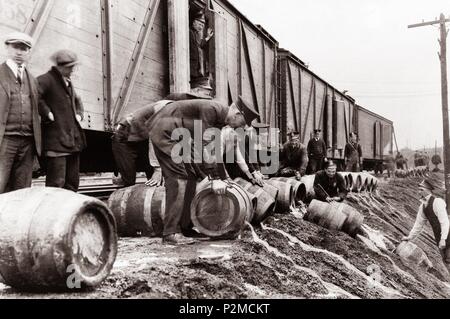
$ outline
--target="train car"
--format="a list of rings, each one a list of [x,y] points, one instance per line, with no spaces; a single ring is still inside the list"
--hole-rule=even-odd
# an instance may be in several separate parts
[[[358,105],[357,106],[357,124],[358,122],[357,130],[359,134],[360,141],[362,148],[364,160],[364,168],[368,170],[374,170],[372,169],[380,170],[384,158],[389,155],[393,155],[394,144],[393,139],[394,129],[393,122]]]
[[[284,142],[291,131],[299,131],[303,143],[307,144],[312,137],[314,129],[321,129],[328,148],[328,157],[337,161],[343,168],[344,156],[344,151],[350,132],[357,132],[362,145],[364,162],[363,169],[371,170],[382,163],[383,155],[387,155],[392,149],[393,123],[386,119],[357,105],[353,98],[341,92],[321,78],[307,67],[300,59],[290,52],[284,49],[279,49],[278,53],[279,67],[279,102],[280,120],[278,124],[281,129],[281,137]]]
[[[365,115],[358,117],[358,108],[352,98],[339,91],[306,67],[304,63],[288,51],[280,49],[277,41],[260,25],[255,25],[226,0],[93,0],[19,0],[0,2],[0,34],[6,34],[12,31],[22,31],[31,35],[36,41],[28,67],[35,76],[45,73],[51,66],[50,56],[57,50],[67,48],[77,51],[81,62],[74,75],[73,82],[85,105],[85,119],[82,124],[88,138],[88,147],[83,153],[81,159],[81,170],[85,172],[114,171],[110,139],[115,124],[124,116],[139,108],[164,98],[169,93],[194,91],[206,94],[219,101],[229,104],[240,96],[252,103],[261,115],[259,120],[270,124],[273,129],[279,130],[282,141],[290,130],[300,131],[304,142],[308,141],[314,128],[322,128],[331,158],[342,159],[348,134],[365,125],[362,121]],[[206,85],[195,86],[191,78],[190,61],[190,26],[193,16],[203,11],[206,19],[206,28],[214,29],[214,35],[205,51],[207,78]],[[380,155],[366,151],[365,156],[368,160],[379,159]],[[386,138],[389,132],[387,124],[376,136]],[[0,45],[0,58],[5,59],[5,49]]]
[[[328,157],[336,159],[342,158],[348,135],[355,130],[355,101],[332,86],[313,72],[298,58],[287,50],[279,49],[279,56],[280,92],[279,97],[281,117],[280,127],[282,134],[282,141],[286,140],[288,134],[293,131],[300,132],[302,141],[305,145],[312,137],[314,129],[321,129],[328,148]]]
[[[261,115],[261,121],[274,122],[276,111],[276,88],[275,84],[278,42],[263,29],[253,24],[226,0],[137,0],[133,1],[117,0],[66,0],[62,1],[48,0],[1,1],[0,20],[0,34],[4,35],[12,31],[22,31],[31,35],[36,41],[29,66],[35,76],[45,73],[51,66],[50,56],[57,50],[68,48],[77,52],[81,63],[74,74],[73,83],[85,105],[85,120],[82,124],[88,138],[88,147],[81,157],[82,171],[110,171],[114,169],[109,139],[114,126],[123,116],[139,108],[161,99],[170,93],[197,91],[191,84],[190,69],[189,31],[192,16],[201,9],[206,15],[206,26],[214,29],[214,35],[206,51],[210,89],[203,92],[224,103],[229,103],[237,99],[239,95],[252,102]],[[0,58],[5,59],[4,47],[0,51]]]

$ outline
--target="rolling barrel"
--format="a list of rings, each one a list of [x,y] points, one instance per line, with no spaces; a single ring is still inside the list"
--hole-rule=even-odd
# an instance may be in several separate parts
[[[109,197],[108,204],[116,219],[119,236],[124,237],[137,237],[141,236],[152,237],[161,237],[163,232],[163,220],[165,212],[165,187],[148,187],[144,185],[136,185],[131,187],[117,190]]]
[[[412,264],[416,266],[424,266],[429,268],[433,267],[431,262],[423,250],[412,242],[403,242],[397,247],[396,251],[397,255],[399,255],[402,261]]]
[[[216,195],[212,190],[210,181],[203,181],[197,187],[197,193],[192,202],[191,207],[191,218],[195,228],[201,233],[212,238],[229,239],[236,238],[244,227],[246,221],[252,220],[254,205],[246,192],[241,187],[234,183],[230,183],[230,187],[228,187],[225,195]]]
[[[313,200],[308,207],[308,212],[305,216],[306,220],[314,223],[331,230],[340,230],[354,237],[358,234],[360,227],[363,225],[364,217],[358,212],[351,207],[343,203],[327,203]]]
[[[294,194],[293,194],[295,202],[295,203],[302,202],[305,200],[306,196],[306,188],[305,184],[299,181],[294,178],[280,177],[276,177],[278,178],[274,178],[271,180],[276,180],[288,183],[292,185]]]
[[[278,192],[278,190],[271,186],[266,184],[262,187],[253,184],[249,182],[242,178],[237,178],[235,181],[236,183],[249,193],[254,195],[257,199],[257,203],[254,216],[251,222],[256,224],[261,222],[274,212],[276,204],[276,199]],[[269,191],[265,191],[271,188],[270,194]]]
[[[116,224],[113,215],[105,204],[96,199],[61,189],[51,188],[30,188],[18,191],[0,195],[0,271],[3,283],[12,287],[29,291],[65,290],[72,288],[94,287],[98,285],[109,275],[117,254],[117,241]]]
[[[293,205],[295,205],[294,194],[294,190],[293,186],[289,183],[277,180],[271,179],[265,182],[279,190],[277,201],[276,213],[288,213]]]

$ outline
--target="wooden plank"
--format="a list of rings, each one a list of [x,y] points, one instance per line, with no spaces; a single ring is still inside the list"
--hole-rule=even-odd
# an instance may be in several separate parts
[[[28,22],[23,31],[28,34],[34,39],[35,43],[38,42],[44,27],[49,17],[51,11],[54,5],[54,0],[39,0],[35,6],[33,11],[28,21]]]
[[[242,21],[240,21],[240,25],[242,32],[243,38],[242,36],[243,43],[244,55],[246,62],[251,89],[251,91],[253,99],[253,104],[255,108],[258,113],[260,112],[260,109],[257,96],[257,88],[256,88],[252,65],[250,57],[250,51],[249,49],[247,36],[244,25],[243,25]]]
[[[103,109],[105,125],[105,130],[110,131],[112,130],[111,109],[113,103],[112,90],[112,77],[113,73],[112,68],[112,24],[110,10],[111,5],[109,0],[101,0],[101,8],[102,12],[101,16],[102,28],[102,58],[103,80]]]
[[[130,63],[120,92],[114,107],[112,119],[113,125],[118,121],[121,111],[127,104],[130,98],[133,86],[137,76],[143,57],[143,53],[146,47],[154,20],[158,11],[160,0],[151,1],[147,10],[145,18],[133,53],[133,57]]]
[[[213,12],[213,18],[214,30],[215,34],[213,38],[214,43],[214,47],[212,51],[212,65],[213,75],[215,82],[215,99],[223,103],[224,104],[228,104],[228,70],[227,66],[228,62],[227,49],[227,21],[223,15],[217,12]]]
[[[314,92],[315,88],[315,80],[313,77],[312,80],[310,94],[309,99],[308,106],[306,114],[305,122],[302,135],[302,143],[305,143],[306,133],[306,129],[310,112],[311,104],[312,100],[312,96]]]
[[[296,107],[296,103],[294,93],[294,87],[293,83],[291,66],[289,61],[287,61],[288,78],[289,82],[289,87],[291,102],[293,117],[294,123],[294,127],[295,131],[298,131],[299,129],[298,121],[297,120]]]
[[[169,46],[170,90],[172,93],[181,92],[190,92],[190,64],[189,41],[189,0],[168,0],[169,32]]]

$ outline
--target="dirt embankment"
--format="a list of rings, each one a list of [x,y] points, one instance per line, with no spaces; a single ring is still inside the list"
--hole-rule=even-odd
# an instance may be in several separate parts
[[[160,239],[121,239],[119,246],[119,254],[110,277],[94,291],[80,293],[75,291],[64,294],[24,294],[0,285],[0,298],[209,298],[450,298],[450,276],[443,264],[429,227],[416,243],[427,253],[435,268],[430,270],[405,264],[393,253],[371,248],[362,242],[342,233],[327,230],[289,214],[272,216],[260,227],[254,228],[248,227],[238,241],[204,242],[189,247],[173,248],[161,245]],[[419,203],[416,192],[419,179],[381,181],[379,194],[353,194],[349,196],[348,203],[359,210],[365,217],[365,224],[375,231],[379,231],[396,244],[411,230]],[[432,175],[437,182],[442,180],[443,175]]]

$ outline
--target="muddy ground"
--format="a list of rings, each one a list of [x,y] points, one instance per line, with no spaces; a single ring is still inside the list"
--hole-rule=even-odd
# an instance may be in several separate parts
[[[394,252],[381,251],[343,233],[327,230],[298,218],[291,214],[271,216],[261,227],[252,228],[248,226],[239,240],[214,242],[206,241],[190,247],[175,248],[161,245],[161,239],[138,238],[134,239],[121,239],[119,243],[119,253],[111,275],[102,285],[93,291],[58,294],[24,294],[0,284],[0,298],[195,298],[371,298],[450,298],[450,276],[443,264],[429,227],[416,243],[425,251],[434,266],[431,270],[404,263]],[[348,203],[359,210],[365,217],[365,222],[372,230],[379,231],[397,245],[413,225],[419,202],[416,192],[419,178],[381,180],[378,194],[353,194],[349,196]],[[439,183],[443,180],[442,174],[434,174],[432,178]]]

